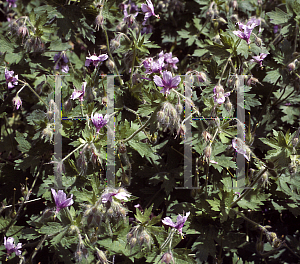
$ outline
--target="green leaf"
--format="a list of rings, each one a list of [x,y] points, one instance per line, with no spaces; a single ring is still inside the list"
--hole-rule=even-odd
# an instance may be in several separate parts
[[[281,75],[279,72],[279,69],[275,69],[277,70],[268,71],[264,79],[263,78],[263,82],[267,82],[273,84],[274,84]]]
[[[275,11],[268,12],[267,15],[269,16],[270,20],[271,23],[276,25],[281,24],[288,22],[288,20],[292,16],[286,13],[282,10],[276,7],[275,6]]]
[[[25,153],[29,151],[31,147],[31,144],[25,139],[26,133],[23,134],[17,131],[16,132],[16,136],[15,138],[18,143],[18,149],[23,153]]]

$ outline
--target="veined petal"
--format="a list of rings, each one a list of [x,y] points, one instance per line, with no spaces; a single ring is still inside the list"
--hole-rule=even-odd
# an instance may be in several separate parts
[[[156,74],[153,78],[156,85],[160,87],[164,87],[165,86],[161,78],[162,77],[157,76]]]
[[[178,85],[181,81],[181,77],[179,76],[174,76],[176,77],[172,78],[171,85],[169,86],[173,87],[177,87]]]
[[[167,217],[162,220],[163,224],[173,227],[177,226],[176,225],[175,222],[174,224],[170,217]]]
[[[172,77],[172,73],[168,71],[164,71],[163,74],[163,82],[164,82],[166,86],[171,87]]]

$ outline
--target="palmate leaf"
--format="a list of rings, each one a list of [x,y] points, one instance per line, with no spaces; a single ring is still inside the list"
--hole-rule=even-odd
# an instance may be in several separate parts
[[[270,22],[273,24],[277,25],[286,23],[291,17],[292,16],[286,13],[282,10],[276,7],[275,6],[275,11],[268,12],[267,14],[270,19]]]
[[[152,213],[153,203],[149,208],[145,209],[145,210],[143,214],[137,207],[136,210],[136,214],[135,216],[137,220],[138,221],[143,224],[143,223],[147,223],[150,219],[151,211]]]

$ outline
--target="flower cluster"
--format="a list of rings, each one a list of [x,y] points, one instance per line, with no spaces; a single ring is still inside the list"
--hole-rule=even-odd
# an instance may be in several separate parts
[[[160,73],[163,71],[161,70],[166,70],[169,68],[177,69],[176,63],[180,62],[178,61],[180,60],[176,57],[172,57],[172,52],[171,52],[164,54],[164,52],[162,50],[159,54],[159,58],[157,60],[153,60],[153,58],[146,58],[142,63],[145,69],[146,69],[145,73]]]
[[[137,5],[130,0],[128,3],[129,4],[123,4],[123,3],[120,5],[123,10],[123,12],[124,16],[123,21],[130,26],[132,25],[134,21],[138,14],[139,9],[138,9]]]

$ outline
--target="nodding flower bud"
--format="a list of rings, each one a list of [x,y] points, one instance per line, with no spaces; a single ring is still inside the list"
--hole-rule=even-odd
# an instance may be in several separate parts
[[[164,253],[161,259],[161,263],[170,264],[172,260],[172,263],[175,263],[171,252],[167,252],[165,253]]]
[[[120,47],[120,42],[118,40],[114,39],[112,39],[110,43],[110,48],[111,52],[113,52]]]
[[[137,242],[137,238],[134,237],[130,239],[129,244],[132,250],[133,247],[134,248]]]
[[[101,264],[107,264],[109,263],[104,252],[103,251],[98,249],[99,248],[96,248],[97,254],[98,259],[99,259]]]
[[[234,0],[230,2],[230,6],[235,10],[238,6],[238,4],[236,0]]]
[[[266,172],[262,175],[261,180],[262,184],[264,188],[269,185],[269,180],[268,173]]]
[[[204,150],[204,154],[207,159],[209,159],[211,155],[212,151],[212,149],[210,145],[208,145]]]
[[[18,110],[22,105],[22,101],[20,97],[19,98],[18,93],[12,100],[14,107],[14,108]]]
[[[95,21],[96,26],[98,29],[103,25],[104,19],[102,15],[102,13],[99,13],[96,18]]]
[[[227,22],[224,18],[220,17],[216,20],[220,23],[223,24],[227,24]]]
[[[262,41],[261,38],[260,38],[256,36],[255,40],[255,44],[259,47],[263,46],[262,45]]]
[[[206,82],[207,81],[207,77],[205,73],[203,72],[199,72],[197,75],[198,81],[201,82]]]
[[[180,103],[176,105],[175,104],[175,108],[178,114],[180,115],[182,113],[183,109],[183,107],[181,103]]]
[[[295,70],[296,67],[294,62],[290,63],[289,63],[287,67],[289,71],[291,71]]]
[[[112,60],[108,59],[106,62],[106,65],[108,69],[112,72],[113,72],[115,64],[114,63]]]
[[[26,26],[22,26],[18,28],[18,32],[19,36],[23,38],[29,34],[28,30]]]
[[[158,110],[157,117],[158,122],[163,123],[164,123],[165,119],[165,115],[163,111],[161,109],[159,112]]]
[[[225,108],[229,113],[232,109],[232,104],[227,96],[226,101],[226,102],[224,106],[225,106]]]
[[[118,150],[119,150],[120,153],[123,154],[127,152],[126,145],[122,142],[121,142]]]
[[[202,132],[202,135],[205,140],[206,141],[210,141],[212,139],[212,135],[208,132],[206,130]]]
[[[300,138],[297,137],[293,138],[292,143],[293,147],[296,147],[298,145],[299,139]]]

